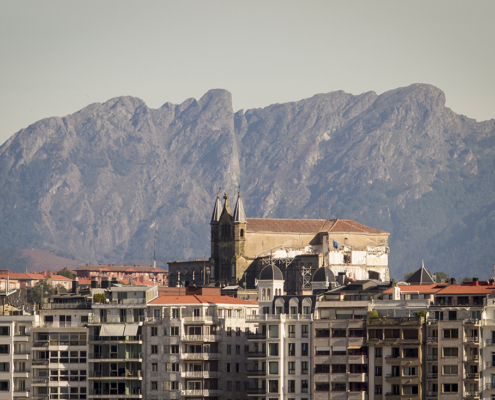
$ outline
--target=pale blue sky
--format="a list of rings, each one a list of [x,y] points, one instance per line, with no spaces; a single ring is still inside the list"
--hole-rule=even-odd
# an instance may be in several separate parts
[[[105,1],[4,1],[0,2],[0,144],[17,131],[44,117],[68,115],[94,102],[102,102],[119,95],[131,95],[141,98],[154,109],[166,102],[179,103],[190,97],[200,98],[210,88],[225,88],[233,94],[234,110],[261,107],[271,104],[297,100],[319,93],[341,90],[355,94],[373,90],[377,93],[418,82],[433,84],[445,92],[448,106],[456,112],[478,120],[495,119],[495,2],[491,1],[279,1]]]

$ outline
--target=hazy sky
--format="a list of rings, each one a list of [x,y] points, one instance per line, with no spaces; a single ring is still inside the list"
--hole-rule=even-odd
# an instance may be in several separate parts
[[[234,110],[261,107],[274,103],[298,100],[319,93],[341,90],[355,94],[373,90],[377,93],[418,82],[433,84],[445,92],[448,106],[456,112],[481,120],[495,118],[495,1],[490,1],[286,1],[106,1],[0,1],[0,144],[17,131],[44,117],[68,115],[94,102],[102,102],[119,95],[134,95],[155,108],[166,102],[179,103],[190,97],[200,98],[210,88],[225,88],[233,94]]]

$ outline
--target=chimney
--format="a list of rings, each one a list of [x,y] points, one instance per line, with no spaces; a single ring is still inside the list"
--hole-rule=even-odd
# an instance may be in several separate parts
[[[479,280],[476,276],[474,279],[473,277],[473,286],[478,286],[479,284]]]
[[[72,282],[72,293],[78,293],[78,277],[75,277]]]
[[[394,286],[393,289],[393,293],[392,300],[400,300],[400,292],[401,292],[399,287],[398,286]]]
[[[91,282],[91,287],[92,289],[97,288],[98,288],[98,281],[97,277],[93,276],[95,277],[92,277]]]
[[[107,277],[102,277],[101,288],[108,288],[110,286],[109,282],[109,278]]]
[[[455,285],[456,283],[456,279],[455,278],[451,278],[451,285]]]
[[[493,278],[490,278],[489,282],[489,286],[495,286],[495,278],[491,277]]]

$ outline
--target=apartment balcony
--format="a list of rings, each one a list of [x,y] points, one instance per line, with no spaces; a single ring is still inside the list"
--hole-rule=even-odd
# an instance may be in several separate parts
[[[437,380],[438,378],[438,373],[427,373],[427,379]]]
[[[438,360],[438,355],[427,355],[426,358],[427,356],[427,361],[433,362],[437,362]]]
[[[358,364],[368,364],[368,356],[366,355],[349,355],[348,357],[348,361],[349,363]]]
[[[256,378],[263,377],[267,375],[267,371],[265,370],[248,370],[246,373],[248,378]]]
[[[487,361],[486,363],[485,361],[486,368],[495,368],[495,361]]]
[[[464,319],[463,322],[464,325],[481,325],[481,320],[479,319]],[[477,397],[479,397],[478,395]]]
[[[214,342],[222,340],[220,335],[182,335],[180,339],[184,342]]]
[[[125,336],[125,339],[121,340],[111,340],[112,344],[121,343],[127,343],[142,344],[142,335],[139,335],[135,336]],[[105,339],[104,339],[100,336],[90,335],[89,338],[88,342],[91,343],[108,343],[109,341]]]
[[[400,375],[387,374],[385,377],[387,382],[393,384],[393,383],[400,384]]]
[[[180,358],[184,360],[206,360],[221,359],[222,357],[221,353],[180,353]]]
[[[24,369],[26,370],[14,370],[13,373],[13,377],[16,378],[28,378],[30,373],[30,370],[28,369]]]
[[[467,362],[474,363],[478,363],[479,361],[479,355],[467,355],[464,357],[464,361]]]
[[[495,390],[495,382],[493,382],[485,384],[485,390]]]
[[[117,354],[113,354],[103,355],[100,353],[89,353],[88,358],[90,362],[102,362],[109,361],[113,362],[124,361],[142,361],[142,353],[130,353],[124,354],[122,358]]]
[[[76,321],[54,321],[50,322],[44,321],[33,321],[33,328],[83,328],[87,327],[87,324]]]
[[[92,307],[92,302],[80,302],[76,303],[42,303],[40,307],[44,310],[52,310],[73,309],[91,309]]]
[[[479,391],[465,391],[463,395],[463,398],[468,399],[473,399],[481,397]]]
[[[347,377],[350,382],[367,382],[368,380],[368,374],[366,373],[348,373]]]
[[[427,391],[426,393],[426,397],[429,398],[437,398],[438,396],[438,392],[436,391]]]
[[[26,388],[14,388],[13,393],[13,397],[16,398],[30,398],[30,389]]]
[[[202,397],[217,396],[221,396],[223,393],[223,391],[219,389],[204,389],[192,390],[186,389],[188,390],[181,390],[181,395],[185,397]]]
[[[427,325],[436,325],[438,324],[438,320],[436,319],[428,318],[426,322],[427,322]]]
[[[480,343],[480,338],[477,336],[468,336],[464,338],[464,343],[470,345],[479,345]]]
[[[25,333],[21,334],[20,333],[16,333],[14,336],[14,342],[28,342],[31,340],[31,336],[29,333]]]
[[[437,344],[438,342],[438,337],[432,336],[428,336],[427,339],[427,343],[430,344]]]
[[[189,316],[181,318],[183,319],[184,324],[191,324],[189,323],[198,324],[216,324],[220,322],[220,320],[218,317],[210,316]]]
[[[248,351],[247,354],[247,358],[249,359],[253,359],[266,358],[267,354],[267,352],[265,351],[260,351],[254,352],[256,351]]]
[[[49,341],[35,341],[32,346],[32,350],[39,349],[46,350],[46,346],[47,348],[49,345]]]
[[[254,322],[273,321],[279,321],[283,319],[285,319],[286,314],[259,314],[255,315],[249,315],[245,317],[246,322]]]
[[[48,359],[33,359],[32,362],[32,367],[37,368],[35,367],[43,368],[47,368],[49,363]]]
[[[48,377],[44,378],[38,377],[32,379],[32,385],[36,385],[34,386],[40,385],[45,386],[47,385],[49,381]]]
[[[126,370],[124,374],[118,374],[117,371],[112,372],[109,374],[105,374],[105,375],[100,371],[89,371],[89,379],[130,379],[142,380],[142,371],[138,370]]]
[[[145,320],[146,316],[140,316],[134,317],[134,315],[118,316],[108,316],[104,317],[97,315],[90,315],[88,318],[88,323],[97,325],[102,324],[109,324],[114,323],[121,324],[130,323],[142,325]]]
[[[495,339],[485,339],[485,344],[488,346],[495,346]]]
[[[267,337],[266,333],[248,333],[247,335],[247,339],[250,340],[266,340],[267,338]]]
[[[222,372],[218,371],[182,371],[181,373],[181,377],[184,378],[206,378],[204,379],[213,378],[218,378],[222,376]]]
[[[102,303],[98,303],[92,302],[92,308],[135,308],[146,307],[147,303],[145,298],[130,298],[126,299],[112,299],[111,301]]]
[[[107,390],[101,389],[95,389],[89,388],[89,397],[91,398],[104,396],[108,399],[119,399],[126,398],[139,399],[143,398],[141,389],[129,389],[123,392],[120,392],[116,389]]]
[[[13,356],[14,360],[28,360],[31,353],[31,351],[29,350],[15,350]]]
[[[480,373],[465,373],[465,375],[464,379],[467,380],[476,380],[480,378]]]
[[[249,396],[265,396],[267,393],[267,389],[265,388],[249,388],[246,390],[246,394]]]

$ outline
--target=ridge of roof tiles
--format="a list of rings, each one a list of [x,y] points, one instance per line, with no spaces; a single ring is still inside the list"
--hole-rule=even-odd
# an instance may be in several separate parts
[[[100,271],[98,270],[109,272],[127,272],[125,271],[132,272],[166,272],[168,271],[160,268],[154,268],[152,265],[148,266],[138,266],[126,265],[122,266],[114,265],[95,265],[87,264],[84,266],[76,269],[75,271],[83,271],[87,270],[92,271]]]
[[[436,293],[438,292],[444,288],[443,286],[439,286],[435,283],[430,285],[425,284],[411,285],[398,285],[402,293],[416,292],[419,293]],[[384,294],[388,294],[393,293],[393,288],[390,288],[385,291],[384,290]]]
[[[339,219],[329,220],[307,219],[285,219],[263,218],[247,218],[247,231],[254,232],[294,232],[311,233],[316,234],[322,232],[344,232],[367,233],[378,233],[376,234],[389,233],[377,229],[371,228],[352,220],[343,220]]]
[[[258,301],[243,300],[235,298],[228,296],[215,296],[193,295],[179,295],[167,294],[163,295],[152,301],[148,304],[221,304],[244,305],[257,305]]]

